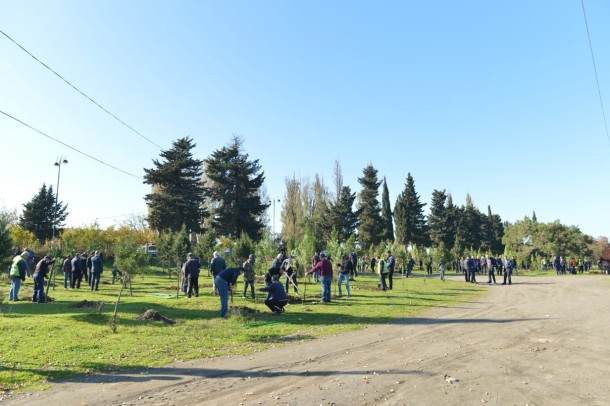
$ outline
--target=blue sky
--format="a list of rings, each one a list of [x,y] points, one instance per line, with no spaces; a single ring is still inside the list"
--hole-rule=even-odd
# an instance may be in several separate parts
[[[404,186],[407,173],[412,173],[421,200],[429,204],[433,189],[447,189],[457,204],[463,204],[467,193],[483,213],[488,207],[511,223],[535,212],[540,222],[559,220],[594,236],[610,234],[606,161],[610,148],[602,114],[580,1],[425,1],[14,1],[0,0],[0,29],[104,107],[166,150],[179,137],[192,136],[197,144],[196,155],[201,159],[230,142],[233,133],[244,137],[244,150],[264,168],[268,196],[283,198],[286,177],[313,178],[317,172],[333,191],[333,165],[339,159],[345,184],[358,192],[362,169],[370,163],[387,179],[392,205]],[[125,215],[146,213],[143,197],[149,189],[135,178],[110,169],[55,142],[0,114],[0,137],[4,157],[0,162],[0,206],[19,209],[36,194],[43,182],[57,187],[56,157],[65,155],[70,163],[62,168],[59,199],[69,205],[68,226],[88,225],[97,220],[104,227],[124,219]],[[139,177],[161,150],[112,119],[0,34],[0,109],[59,140]],[[602,96],[610,113],[610,3],[604,0],[584,0]],[[278,204],[276,208],[276,230],[280,229]]]

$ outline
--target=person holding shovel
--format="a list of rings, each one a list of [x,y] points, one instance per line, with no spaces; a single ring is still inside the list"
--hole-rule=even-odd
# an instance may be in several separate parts
[[[238,278],[245,270],[242,266],[238,268],[226,268],[216,275],[214,281],[220,297],[221,307],[220,317],[227,317],[228,309],[228,303],[230,291],[234,288]]]

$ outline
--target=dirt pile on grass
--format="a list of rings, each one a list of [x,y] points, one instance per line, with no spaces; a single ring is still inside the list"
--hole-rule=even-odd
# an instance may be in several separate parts
[[[259,311],[255,309],[245,306],[230,306],[230,311],[235,314],[249,315],[253,315],[258,313]]]
[[[103,306],[105,302],[99,301],[94,301],[82,300],[84,301],[77,302],[71,305],[70,306],[70,307],[77,308],[99,308]]]
[[[176,322],[163,316],[157,311],[153,309],[149,309],[141,315],[137,317],[138,320],[153,321],[162,321],[166,323],[167,324],[175,324]]]

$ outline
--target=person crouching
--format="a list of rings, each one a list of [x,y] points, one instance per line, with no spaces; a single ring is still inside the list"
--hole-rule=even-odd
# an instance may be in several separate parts
[[[268,297],[264,303],[274,314],[278,315],[284,312],[284,307],[287,303],[287,296],[286,291],[282,283],[279,282],[279,275],[272,275],[272,283],[265,287],[257,289],[262,292],[268,292]]]

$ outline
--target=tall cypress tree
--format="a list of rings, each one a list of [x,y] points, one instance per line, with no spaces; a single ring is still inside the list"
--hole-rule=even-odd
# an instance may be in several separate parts
[[[151,227],[158,230],[166,230],[179,231],[184,223],[188,231],[201,231],[201,226],[205,212],[203,208],[204,198],[202,182],[202,161],[194,158],[192,151],[196,145],[190,137],[179,139],[173,143],[172,148],[166,151],[162,151],[161,156],[165,161],[153,160],[154,168],[150,169],[145,168],[144,183],[152,186],[152,193],[146,195],[145,199],[149,209],[148,221]]]
[[[378,200],[379,191],[378,190],[381,183],[377,177],[378,171],[370,164],[363,169],[363,176],[357,179],[362,187],[359,196],[360,223],[358,228],[359,242],[366,249],[372,244],[379,244],[382,238],[383,224],[380,213],[380,204]]]
[[[384,176],[383,183],[382,191],[381,210],[381,215],[383,224],[382,240],[387,241],[394,242],[394,229],[393,222],[392,213],[390,205],[389,192],[387,185],[386,179]]]
[[[263,215],[270,203],[263,203],[261,198],[260,189],[264,182],[265,177],[258,160],[249,160],[249,155],[242,151],[243,139],[234,136],[230,144],[213,152],[209,158],[205,159],[205,173],[208,183],[205,189],[205,194],[209,198],[214,209],[212,213],[212,226],[216,234],[238,239],[243,232],[256,242],[261,238],[265,225],[263,219]]]
[[[396,238],[401,244],[408,245],[409,243],[421,246],[426,246],[429,242],[427,231],[426,219],[423,213],[423,207],[427,204],[419,202],[419,197],[415,190],[413,177],[408,173],[405,188],[398,197],[395,204],[394,217],[396,228]]]
[[[44,183],[39,191],[28,203],[24,204],[24,209],[19,219],[19,224],[21,228],[31,231],[41,243],[53,237],[53,227],[56,231],[60,231],[67,216],[67,205],[63,205],[61,201],[55,204],[55,197],[52,186],[47,187]]]

